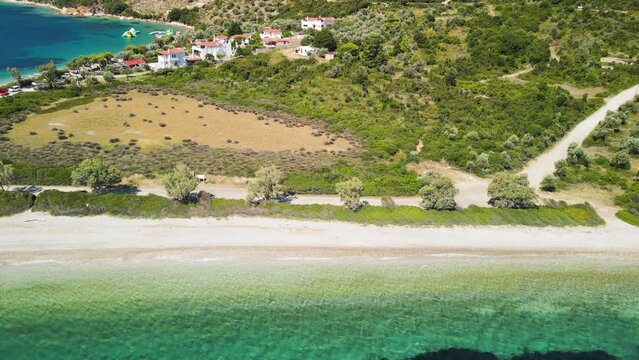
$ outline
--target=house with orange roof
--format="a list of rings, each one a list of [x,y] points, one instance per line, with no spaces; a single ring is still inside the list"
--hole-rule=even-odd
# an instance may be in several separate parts
[[[275,28],[267,27],[263,29],[263,30],[260,34],[260,38],[264,39],[267,38],[271,38],[269,39],[276,38],[283,38],[283,34],[282,34],[281,30]]]
[[[225,35],[221,34],[220,35],[216,35],[214,38],[214,41],[224,44],[228,42],[229,41],[229,37]]]
[[[169,69],[174,68],[181,67],[186,65],[186,54],[184,49],[180,48],[174,48],[159,52],[157,56],[158,60],[157,65],[151,67],[156,67],[160,69]]]
[[[262,42],[264,46],[268,48],[272,48],[289,45],[291,41],[290,39],[286,38],[262,38]]]
[[[195,61],[209,59],[211,58],[216,61],[222,60],[230,58],[233,54],[231,47],[229,42],[207,41],[197,41],[192,44],[192,52],[187,61]]]
[[[326,26],[334,24],[336,18],[330,17],[306,17],[301,20],[301,26],[303,30],[309,29],[322,30]]]

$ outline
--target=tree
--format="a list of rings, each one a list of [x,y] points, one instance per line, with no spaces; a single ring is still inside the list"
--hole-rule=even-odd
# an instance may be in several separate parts
[[[320,31],[315,33],[312,42],[313,46],[317,48],[324,48],[330,51],[335,51],[337,47],[337,43],[332,32],[326,28]]]
[[[115,81],[115,77],[113,73],[109,71],[105,71],[107,72],[104,72],[103,77],[106,82],[111,82]]]
[[[530,185],[526,175],[503,172],[495,175],[488,188],[488,194],[490,198],[488,203],[499,208],[510,208],[519,209],[536,207],[536,203],[537,197]]]
[[[583,149],[583,148],[576,143],[570,143],[567,154],[567,161],[569,165],[574,166],[581,166],[588,167],[589,163],[588,158]]]
[[[621,144],[619,148],[619,150],[624,150],[628,151],[629,154],[635,155],[639,155],[639,137],[632,137],[632,136],[624,139]]]
[[[359,46],[351,42],[347,42],[349,43],[344,43],[339,45],[336,50],[338,57],[341,58],[344,54],[348,53],[352,56],[355,57],[359,56],[360,48]]]
[[[10,164],[4,164],[1,160],[0,162],[0,190],[8,190],[13,181],[14,177],[15,171],[14,167]]]
[[[551,192],[555,192],[557,189],[558,184],[557,183],[557,179],[555,176],[551,175],[547,175],[547,176],[543,178],[540,184],[540,188],[542,191]]]
[[[284,191],[282,183],[284,175],[276,166],[270,165],[259,169],[255,174],[255,177],[248,182],[248,191],[246,199],[247,203],[255,203],[264,200],[271,200],[283,195]]]
[[[40,73],[40,78],[43,88],[48,89],[52,89],[56,87],[56,82],[58,78],[58,74],[57,71],[56,66],[52,61],[47,64],[39,66],[35,69]]]
[[[185,202],[193,190],[197,187],[198,181],[193,175],[191,170],[184,164],[177,164],[173,170],[167,174],[163,182],[166,190],[169,196],[181,202]]]
[[[354,211],[358,210],[361,206],[360,197],[363,190],[363,183],[356,176],[350,179],[336,184],[336,190],[345,208]]]
[[[631,165],[629,152],[626,150],[620,150],[614,154],[610,161],[610,165],[616,168],[621,169],[630,169]]]
[[[89,186],[94,192],[98,192],[107,187],[113,186],[121,182],[122,177],[120,171],[113,166],[105,164],[101,159],[95,158],[83,160],[73,171],[71,175],[72,182],[74,186]]]
[[[237,35],[239,34],[243,34],[243,30],[240,23],[238,22],[232,22],[227,30],[228,37],[229,36]]]
[[[19,69],[15,67],[7,67],[6,70],[18,84],[20,83],[22,79],[21,74]]]
[[[363,45],[363,49],[361,53],[361,58],[364,64],[365,65],[370,68],[375,68],[385,64],[388,61],[386,53],[384,49],[384,40],[379,34],[375,34],[368,37],[365,41]]]
[[[420,178],[424,186],[419,190],[419,194],[422,200],[421,201],[420,206],[427,210],[456,210],[456,204],[455,197],[459,192],[452,180],[436,172],[428,172]]]
[[[568,164],[566,160],[562,159],[555,162],[555,170],[553,174],[558,177],[561,178],[565,178],[568,174]]]

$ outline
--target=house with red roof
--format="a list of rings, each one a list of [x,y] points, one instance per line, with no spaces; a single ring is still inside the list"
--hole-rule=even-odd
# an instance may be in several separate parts
[[[186,65],[186,54],[184,49],[180,48],[173,48],[163,51],[159,52],[157,56],[158,58],[157,68],[164,69],[169,69],[174,68],[181,67]]]
[[[306,17],[301,20],[301,26],[303,30],[309,29],[322,30],[326,26],[334,24],[336,18],[330,17]]]
[[[272,48],[289,45],[291,41],[290,39],[286,38],[262,38],[262,42],[264,46],[268,48]]]
[[[282,34],[281,30],[275,28],[267,27],[263,29],[263,30],[260,34],[260,38],[264,39],[265,38],[283,38],[283,34]]]
[[[143,59],[133,59],[131,60],[127,60],[122,62],[122,64],[130,69],[139,68],[144,66],[145,64],[146,66],[146,61]]]
[[[229,41],[229,37],[225,35],[221,34],[220,35],[216,35],[214,38],[214,41],[224,44],[228,42]]]

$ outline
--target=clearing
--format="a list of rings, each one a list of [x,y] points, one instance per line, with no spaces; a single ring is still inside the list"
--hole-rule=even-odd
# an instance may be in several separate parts
[[[185,141],[192,141],[215,148],[225,148],[248,149],[259,151],[317,151],[340,152],[350,149],[349,140],[314,128],[308,125],[298,124],[249,112],[229,111],[215,105],[204,104],[197,100],[185,96],[166,94],[151,94],[133,91],[125,95],[97,98],[88,104],[51,112],[31,115],[23,122],[15,125],[8,135],[9,139],[16,144],[32,147],[39,147],[53,141],[93,142],[105,146],[112,144],[133,142],[143,150],[150,150],[167,145],[181,144]]]

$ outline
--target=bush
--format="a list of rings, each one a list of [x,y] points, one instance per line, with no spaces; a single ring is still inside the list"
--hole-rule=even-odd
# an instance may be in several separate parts
[[[589,167],[589,161],[582,147],[575,143],[570,143],[567,154],[567,158],[566,160],[569,165],[574,166],[580,166]]]
[[[393,209],[396,207],[396,203],[395,202],[391,197],[387,196],[382,196],[381,199],[381,204],[383,208],[389,209]]]
[[[363,190],[363,183],[358,178],[354,177],[350,179],[336,184],[336,191],[340,198],[345,208],[354,211],[358,210],[361,206],[360,197]]]
[[[0,190],[3,190],[8,189],[13,182],[14,180],[15,170],[12,164],[4,164],[1,160],[0,163]]]
[[[164,180],[164,186],[169,196],[181,202],[185,202],[193,190],[197,187],[198,181],[193,175],[191,170],[184,164],[177,164],[173,170],[167,174]]]
[[[271,200],[279,197],[283,195],[284,191],[282,183],[285,175],[274,165],[270,165],[259,169],[255,174],[255,177],[249,181],[246,201],[249,203],[255,203],[264,200]]]
[[[630,154],[635,155],[639,155],[639,137],[626,137],[622,142],[619,147],[619,150],[625,150]]]
[[[614,154],[610,161],[610,165],[616,168],[621,169],[630,169],[631,164],[630,161],[630,156],[627,150],[620,150]]]
[[[488,194],[490,198],[488,203],[496,207],[501,208],[523,209],[536,207],[537,196],[535,194],[533,189],[529,186],[529,182],[526,175],[504,172],[496,175],[490,183],[488,189]]]
[[[33,205],[36,196],[28,192],[22,191],[6,191],[0,190],[0,216],[8,216],[23,212],[31,208]]]
[[[115,81],[115,77],[113,73],[109,71],[105,71],[107,72],[104,72],[103,77],[106,82],[111,82]]]
[[[435,172],[429,172],[420,178],[425,185],[419,190],[419,194],[422,200],[421,201],[420,206],[426,210],[456,210],[456,204],[455,197],[459,191],[455,186],[452,180]]]
[[[101,160],[97,158],[91,158],[83,161],[74,169],[71,175],[73,186],[88,186],[95,192],[100,191],[107,187],[113,186],[121,182],[122,178],[120,171],[113,166],[107,165]]]
[[[557,190],[558,182],[557,184],[557,179],[555,176],[551,175],[546,175],[548,176],[544,177],[540,184],[540,189],[543,191],[550,192],[554,192]]]

